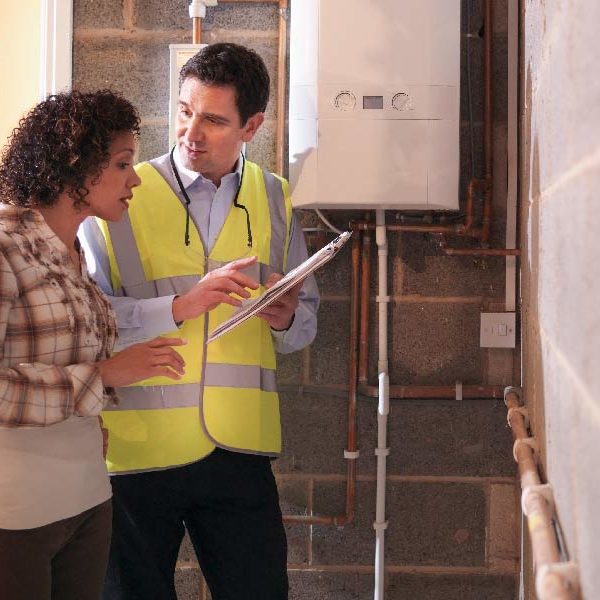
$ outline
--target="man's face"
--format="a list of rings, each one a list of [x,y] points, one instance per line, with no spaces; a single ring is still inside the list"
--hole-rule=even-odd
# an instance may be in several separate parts
[[[179,97],[179,104],[176,119],[176,134],[179,153],[184,166],[188,169],[200,173],[218,186],[222,177],[233,170],[243,143],[251,141],[264,119],[263,113],[255,113],[242,127],[235,101],[235,89],[231,86],[205,85],[195,78],[187,78],[182,85]]]

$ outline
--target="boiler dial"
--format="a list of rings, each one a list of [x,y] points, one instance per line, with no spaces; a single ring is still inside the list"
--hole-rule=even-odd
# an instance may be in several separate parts
[[[392,99],[392,107],[397,110],[401,111],[412,110],[413,106],[410,98],[408,94],[403,92],[401,92],[394,95]]]
[[[351,92],[347,91],[341,91],[336,97],[334,103],[337,109],[346,111],[355,109],[356,104],[356,98]]]

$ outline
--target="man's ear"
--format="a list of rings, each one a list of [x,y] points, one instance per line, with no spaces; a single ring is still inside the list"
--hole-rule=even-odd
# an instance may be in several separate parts
[[[243,142],[250,142],[264,121],[264,113],[260,112],[249,117],[246,123],[243,128],[242,139]]]

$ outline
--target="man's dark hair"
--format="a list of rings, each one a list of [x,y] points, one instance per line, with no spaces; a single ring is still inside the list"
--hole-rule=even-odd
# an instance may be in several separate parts
[[[74,91],[52,95],[38,104],[20,121],[3,149],[0,165],[0,202],[28,207],[45,207],[53,205],[61,194],[66,191],[72,199],[75,207],[85,204],[85,198],[89,192],[85,185],[88,178],[94,181],[110,161],[110,147],[115,135],[130,132],[139,136],[139,119],[136,109],[123,97],[109,90],[101,90],[88,93]]]
[[[187,78],[195,78],[205,85],[225,86],[230,85],[235,89],[236,102],[242,125],[254,114],[265,111],[269,99],[270,79],[267,69],[261,57],[253,50],[234,43],[218,43],[209,45],[202,49],[186,62],[180,71],[180,87]]]

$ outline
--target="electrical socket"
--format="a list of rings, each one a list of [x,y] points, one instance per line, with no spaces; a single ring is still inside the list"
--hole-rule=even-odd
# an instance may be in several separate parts
[[[481,347],[503,348],[514,348],[516,341],[516,312],[502,312],[500,313],[481,313],[480,344]]]

